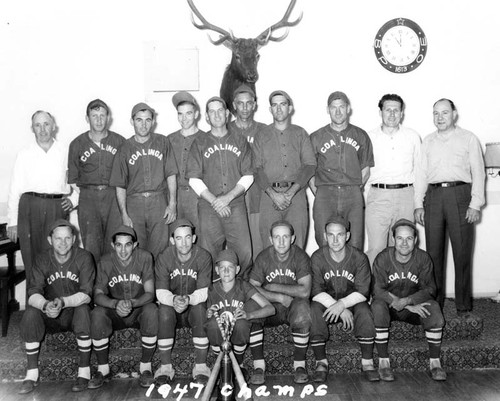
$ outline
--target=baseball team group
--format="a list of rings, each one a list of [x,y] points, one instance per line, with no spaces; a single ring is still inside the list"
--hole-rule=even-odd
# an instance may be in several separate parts
[[[204,113],[210,132],[197,129],[203,111],[191,93],[178,91],[172,99],[181,129],[166,136],[154,132],[156,111],[144,102],[133,106],[130,121],[135,133],[127,139],[109,129],[112,112],[100,98],[90,102],[85,112],[89,130],[76,137],[66,149],[55,137],[56,125],[53,115],[41,110],[31,116],[35,142],[19,152],[13,171],[8,203],[8,236],[19,242],[27,276],[27,303],[20,328],[27,355],[27,373],[19,393],[30,393],[39,384],[39,346],[47,332],[74,331],[79,355],[78,376],[71,389],[75,392],[99,388],[113,378],[108,358],[112,332],[132,326],[141,330],[140,386],[147,387],[173,382],[176,372],[171,359],[177,327],[190,326],[194,351],[193,381],[206,384],[211,372],[206,362],[210,345],[217,354],[223,341],[220,320],[233,324],[231,341],[236,360],[241,366],[248,345],[253,359],[251,374],[242,369],[250,384],[265,384],[264,328],[287,323],[293,342],[294,383],[325,382],[329,371],[326,349],[331,323],[353,332],[361,348],[361,368],[368,381],[394,381],[388,346],[391,321],[398,320],[423,326],[429,350],[429,369],[433,380],[447,380],[439,358],[442,340],[446,241],[449,234],[454,258],[457,316],[466,317],[472,310],[471,264],[475,225],[485,201],[485,173],[481,145],[475,135],[457,125],[458,111],[450,99],[439,99],[433,106],[434,132],[421,139],[418,133],[402,124],[406,105],[398,94],[385,94],[379,101],[381,124],[369,133],[350,123],[351,103],[345,92],[331,92],[325,106],[331,121],[311,134],[291,121],[295,106],[291,97],[281,89],[268,95],[272,124],[255,122],[256,96],[252,88],[242,84],[234,93],[232,106],[216,95],[207,101]],[[306,192],[308,186],[314,195],[313,212],[315,238],[319,248],[311,256],[304,251],[310,222]],[[418,247],[417,223],[425,227],[426,252]],[[309,345],[315,357],[314,372],[307,372],[306,355]],[[67,220],[70,212],[77,208],[78,229]],[[91,349],[98,360],[96,372],[91,376]],[[154,371],[151,359],[158,348],[160,363]],[[368,237],[367,252],[363,253],[365,228]],[[379,356],[376,365],[373,357],[375,345]]]

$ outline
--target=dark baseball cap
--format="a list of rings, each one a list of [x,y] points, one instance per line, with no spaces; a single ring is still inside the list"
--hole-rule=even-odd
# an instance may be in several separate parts
[[[137,104],[132,108],[131,117],[134,118],[135,114],[139,112],[140,111],[149,111],[151,112],[153,117],[155,117],[155,110],[145,103],[141,103],[143,102]]]
[[[282,90],[274,90],[269,96],[269,103],[272,104],[272,98],[275,96],[279,95],[284,96],[287,100],[289,104],[289,105],[293,106],[293,102],[290,96],[288,93]]]
[[[93,110],[101,108],[105,109],[107,114],[109,114],[110,113],[108,105],[103,101],[100,99],[94,99],[96,100],[92,100],[88,105],[86,111],[87,116],[89,115],[91,110]]]
[[[293,234],[294,236],[294,229],[291,223],[285,220],[277,220],[279,221],[275,221],[271,226],[270,231],[270,235],[272,236],[273,229],[276,227],[284,226],[289,228],[292,236]]]
[[[330,105],[332,101],[339,99],[342,100],[348,105],[350,104],[350,102],[347,96],[344,92],[339,91],[335,91],[329,95],[327,102],[327,106],[329,106]]]
[[[76,233],[76,229],[68,220],[62,219],[57,219],[49,226],[47,236],[51,236],[54,230],[59,227],[67,227],[71,228],[72,233],[74,234]]]
[[[193,229],[194,229],[194,225],[188,219],[182,218],[174,221],[174,222],[170,224],[170,234],[173,236],[175,232],[176,229],[180,227],[189,227]]]
[[[137,240],[137,235],[135,231],[132,227],[121,225],[114,231],[112,237],[114,241],[117,235],[130,235],[135,243]]]
[[[197,101],[196,100],[193,95],[192,95],[188,92],[184,91],[180,91],[173,95],[172,99],[172,103],[176,109],[181,103],[189,103],[193,105],[197,110],[199,110],[199,106]]]
[[[392,230],[393,236],[395,236],[396,229],[399,227],[403,226],[407,226],[413,229],[413,230],[415,234],[418,233],[417,227],[416,227],[415,223],[407,219],[401,218],[393,225]]]
[[[225,101],[225,100],[218,96],[214,96],[207,100],[206,105],[206,111],[208,111],[208,105],[212,102],[217,101],[222,103],[225,109],[227,109],[227,105]]]
[[[345,217],[339,214],[332,214],[328,219],[325,225],[325,229],[330,224],[337,224],[341,225],[348,231],[350,230],[350,226],[349,222],[345,219]]]
[[[248,93],[254,97],[255,98],[256,98],[256,94],[255,94],[254,90],[247,85],[246,84],[242,84],[234,91],[233,96],[233,100],[238,94],[243,93]]]
[[[237,266],[239,265],[238,257],[234,251],[230,249],[224,249],[219,252],[215,260],[216,264],[220,262],[225,261],[229,262]]]

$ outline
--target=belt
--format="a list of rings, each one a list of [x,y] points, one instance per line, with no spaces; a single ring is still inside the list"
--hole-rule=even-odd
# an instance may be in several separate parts
[[[160,195],[164,192],[158,191],[154,191],[150,192],[146,192],[136,193],[135,195],[141,196],[147,198],[157,195]]]
[[[441,187],[445,188],[459,186],[468,184],[468,183],[461,181],[451,181],[453,182],[448,182],[434,183],[428,184],[432,187]]]
[[[413,186],[413,184],[372,184],[372,188],[373,187],[384,189],[399,189]]]
[[[294,186],[294,182],[275,182],[270,185],[274,188],[287,188],[292,186],[293,184]]]
[[[48,199],[59,199],[63,198],[64,195],[62,194],[51,194],[32,192],[27,192],[24,194],[41,198]]]
[[[81,185],[78,187],[85,189],[95,190],[99,191],[107,189],[110,186],[106,185]]]

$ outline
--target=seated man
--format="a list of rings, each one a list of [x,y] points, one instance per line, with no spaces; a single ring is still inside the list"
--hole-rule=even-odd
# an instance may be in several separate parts
[[[60,219],[50,225],[47,239],[50,245],[50,249],[38,255],[33,266],[33,273],[27,293],[28,297],[28,305],[23,315],[20,326],[20,333],[25,344],[28,362],[27,374],[19,392],[21,394],[30,393],[39,383],[39,373],[38,364],[40,344],[46,332],[72,331],[76,334],[79,357],[79,365],[77,381],[72,387],[72,391],[78,392],[86,389],[90,378],[90,358],[91,354],[90,325],[90,310],[89,305],[95,274],[95,268],[92,256],[89,252],[77,247],[73,247],[76,240],[76,230],[68,221]]]
[[[154,282],[153,259],[150,253],[137,247],[137,238],[134,228],[122,225],[116,229],[112,236],[112,242],[113,252],[104,255],[99,262],[96,282],[94,288],[94,301],[96,306],[91,313],[91,336],[98,363],[98,371],[89,383],[89,388],[95,389],[101,387],[104,382],[109,382],[112,376],[110,370],[108,359],[109,349],[109,338],[114,330],[119,330],[131,327],[139,328],[141,333],[142,353],[140,365],[140,386],[147,388],[154,382],[152,373],[151,362],[156,346],[158,326],[158,314],[157,307],[154,302]]]
[[[159,256],[155,266],[156,292],[159,303],[159,321],[158,344],[161,365],[155,374],[157,385],[165,384],[174,378],[175,372],[172,366],[171,354],[175,338],[176,327],[192,327],[193,339],[195,355],[195,364],[192,374],[195,381],[204,384],[208,381],[210,370],[206,364],[208,349],[208,339],[205,332],[207,291],[212,279],[212,259],[210,253],[204,249],[194,244],[196,237],[192,223],[186,219],[177,219],[170,227],[171,236],[170,243],[174,246],[169,246]]]
[[[276,315],[265,319],[264,326],[275,326],[285,323],[289,324],[294,344],[294,383],[306,383],[308,378],[305,361],[311,323],[309,298],[311,287],[311,275],[310,258],[302,249],[293,244],[295,240],[294,229],[289,222],[283,220],[272,223],[270,231],[270,240],[272,245],[263,250],[258,256],[250,274],[250,283],[256,287],[258,291],[272,303],[276,310]],[[261,323],[256,323],[252,326],[251,341],[250,345],[254,362],[254,371],[250,383],[258,385],[265,383],[265,364],[263,350],[263,327]]]
[[[414,223],[405,219],[400,219],[394,225],[392,230],[395,241],[395,246],[386,248],[376,258],[373,265],[373,278],[374,282],[372,308],[376,331],[375,340],[379,356],[379,371],[380,379],[387,381],[394,381],[394,376],[390,367],[388,348],[389,330],[392,319],[404,321],[414,325],[419,324],[423,326],[429,347],[431,376],[435,381],[446,381],[446,372],[442,369],[440,361],[440,353],[444,318],[439,304],[435,301],[436,289],[434,278],[432,261],[428,253],[417,248],[417,230]]]
[[[362,369],[369,381],[378,381],[379,377],[373,366],[373,354],[375,331],[372,314],[367,301],[369,296],[371,279],[371,273],[368,259],[366,255],[355,247],[346,243],[350,237],[349,224],[343,216],[333,215],[327,220],[324,236],[327,244],[317,250],[311,258],[313,281],[311,293],[312,297],[311,310],[312,319],[311,334],[311,344],[316,361],[316,368],[313,378],[313,382],[325,382],[328,374],[328,362],[326,356],[326,342],[329,336],[328,323],[342,322],[343,329],[353,331],[360,345],[362,358]]]
[[[220,279],[212,284],[208,291],[207,332],[210,343],[217,353],[223,340],[214,312],[217,312],[221,319],[234,322],[234,328],[230,340],[232,344],[235,357],[239,364],[242,365],[246,347],[250,340],[250,330],[254,319],[262,319],[274,314],[275,310],[269,301],[247,282],[236,276],[241,271],[236,253],[230,249],[226,249],[219,252],[215,262],[215,269]]]

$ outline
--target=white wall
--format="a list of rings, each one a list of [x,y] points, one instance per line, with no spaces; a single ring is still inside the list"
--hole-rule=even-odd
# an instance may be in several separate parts
[[[269,44],[261,50],[260,77],[257,87],[260,103],[257,119],[270,123],[267,96],[274,89],[285,89],[294,99],[296,110],[293,121],[311,132],[329,121],[326,112],[326,98],[333,90],[343,90],[350,96],[353,110],[351,122],[368,130],[379,124],[377,101],[384,93],[397,92],[407,103],[405,124],[418,130],[423,137],[432,131],[432,105],[437,98],[448,97],[454,100],[460,112],[459,124],[475,132],[483,144],[498,140],[498,121],[500,78],[498,63],[500,56],[500,40],[497,30],[497,13],[493,1],[479,0],[473,6],[464,0],[414,1],[387,0],[367,1],[298,0],[293,16],[304,13],[301,23],[293,28],[285,42]],[[85,108],[90,100],[99,97],[111,106],[113,114],[112,129],[128,137],[133,133],[128,119],[131,108],[137,102],[146,100],[144,90],[144,42],[164,41],[173,49],[198,47],[200,59],[200,90],[196,95],[201,104],[218,91],[223,71],[230,58],[229,49],[211,45],[204,33],[191,26],[189,7],[184,0],[105,1],[20,0],[3,4],[0,14],[0,108],[2,127],[0,186],[0,215],[4,216],[10,173],[17,151],[33,139],[29,127],[31,114],[38,109],[49,110],[57,119],[60,140],[69,141],[87,128],[84,118]],[[397,17],[410,18],[419,24],[426,33],[429,45],[426,59],[420,67],[411,73],[398,75],[390,73],[377,64],[372,45],[376,32],[387,21]],[[198,7],[208,20],[224,28],[231,28],[237,37],[254,37],[281,18],[289,0],[197,0]],[[487,181],[488,206],[484,208],[482,222],[478,224],[474,265],[474,296],[494,294],[500,287],[500,269],[496,260],[499,254],[496,244],[500,228],[500,178]],[[176,115],[171,103],[171,93],[154,96],[150,104],[159,112],[157,131],[166,134],[177,129]],[[450,265],[448,277],[448,292],[453,292],[453,271]],[[316,246],[312,236],[307,250],[314,250]],[[244,10],[250,4],[254,9]]]

